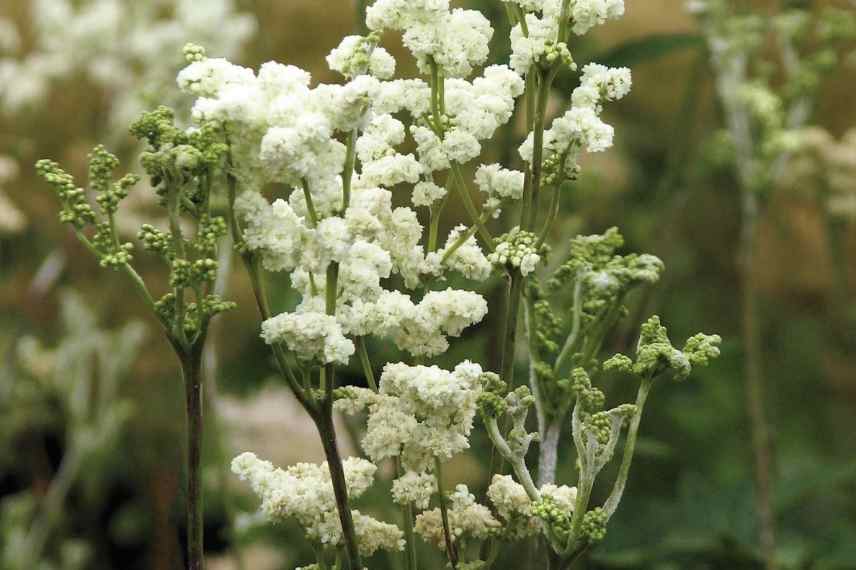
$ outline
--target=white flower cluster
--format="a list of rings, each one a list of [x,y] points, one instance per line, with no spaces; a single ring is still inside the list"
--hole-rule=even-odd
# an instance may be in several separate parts
[[[611,68],[595,63],[585,65],[580,81],[580,85],[572,92],[572,103],[574,107],[588,107],[600,112],[603,101],[614,101],[624,98],[630,91],[632,82],[630,70],[626,67],[616,68]]]
[[[459,239],[467,230],[467,226],[459,225],[450,232],[445,246],[441,249],[426,256],[425,264],[423,269],[424,273],[441,277],[447,269],[457,271],[466,278],[477,281],[483,281],[489,278],[492,272],[492,264],[482,251],[475,236],[470,236],[461,244],[455,247]]]
[[[303,360],[319,362],[326,364],[333,363],[347,364],[350,356],[355,353],[354,343],[343,335],[341,327],[334,316],[313,312],[285,313],[272,317],[262,323],[262,336],[267,344],[284,343]]]
[[[372,31],[397,30],[403,32],[403,42],[416,59],[421,72],[430,73],[431,62],[436,63],[448,77],[465,77],[470,75],[475,67],[483,64],[489,54],[489,44],[493,31],[489,21],[477,10],[450,9],[448,0],[379,0],[367,9],[367,25]]]
[[[480,190],[487,195],[484,207],[494,212],[494,217],[498,217],[501,211],[500,206],[504,200],[520,200],[523,195],[525,179],[525,174],[519,171],[504,169],[498,164],[490,165],[482,165],[476,172],[475,181]]]
[[[341,544],[342,534],[329,469],[326,463],[320,465],[300,463],[283,470],[275,467],[269,462],[259,459],[253,453],[245,452],[232,461],[232,471],[249,484],[262,501],[260,509],[265,516],[276,522],[293,519],[303,528],[309,539],[318,544],[334,546]],[[361,554],[369,556],[379,549],[397,551],[403,548],[403,533],[397,526],[381,522],[354,510],[352,515]],[[345,480],[350,499],[358,498],[371,486],[376,470],[376,465],[363,459],[350,457],[343,461]]]
[[[387,364],[380,379],[379,393],[364,389],[350,387],[343,390],[344,397],[337,401],[336,408],[348,414],[368,407],[369,414],[366,434],[361,443],[368,456],[377,463],[387,458],[400,456],[405,467],[416,473],[423,473],[433,468],[435,459],[446,460],[469,447],[468,439],[477,409],[477,400],[481,392],[482,368],[466,360],[450,372],[435,366],[409,366],[403,363]],[[400,494],[416,500],[419,494],[412,490],[412,484],[424,485],[424,480],[414,481],[408,480],[400,483]]]
[[[532,503],[523,486],[518,483],[509,475],[503,475],[495,474],[487,491],[487,496],[495,508],[497,514],[505,523],[515,525],[518,534],[527,535],[536,533],[542,526],[538,518],[532,515],[531,508]],[[574,512],[577,493],[577,488],[564,485],[546,484],[540,488],[539,493],[542,498],[550,498],[558,509],[570,515]]]
[[[27,4],[31,15],[32,47],[27,52],[14,54],[21,42],[15,41],[16,29],[9,21],[0,20],[1,35],[10,39],[4,42],[10,54],[4,58],[0,44],[0,106],[14,110],[39,103],[48,95],[53,82],[73,75],[77,79],[81,74],[115,96],[110,105],[111,121],[117,125],[126,125],[148,106],[151,93],[164,97],[174,79],[176,68],[163,62],[173,61],[189,37],[227,55],[236,55],[240,47],[256,30],[256,21],[251,15],[237,12],[235,0],[210,0],[201,8],[198,0],[176,0],[172,2],[126,2],[119,0],[35,0]]]
[[[577,156],[581,151],[594,152],[604,151],[612,146],[613,142],[614,129],[600,119],[603,101],[614,101],[624,97],[630,92],[631,78],[630,70],[626,68],[613,69],[597,64],[590,64],[584,67],[580,86],[576,88],[572,94],[572,107],[562,116],[555,119],[550,128],[544,132],[544,157],[557,159],[564,164],[565,171],[568,176],[573,175],[577,166]],[[534,138],[531,132],[520,148],[520,154],[526,162],[532,162]]]
[[[417,509],[422,510],[427,509],[431,498],[438,490],[437,480],[435,475],[431,473],[418,473],[408,470],[405,474],[395,480],[392,487],[392,496],[394,501],[399,504],[412,504]]]
[[[379,47],[373,42],[362,36],[352,35],[344,37],[339,46],[330,52],[326,59],[331,70],[336,71],[348,78],[352,78],[361,75],[369,74],[381,79],[389,79],[394,75],[396,63],[393,57],[383,48]]]
[[[501,528],[501,524],[491,513],[490,509],[476,502],[474,496],[469,491],[466,485],[459,484],[449,498],[448,516],[451,538],[453,543],[468,539],[486,539]],[[428,542],[443,550],[446,548],[441,510],[437,508],[419,514],[416,519],[415,532]]]

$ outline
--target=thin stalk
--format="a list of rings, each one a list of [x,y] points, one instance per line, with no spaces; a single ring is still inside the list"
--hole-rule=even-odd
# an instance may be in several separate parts
[[[640,424],[644,407],[653,382],[649,377],[642,380],[638,390],[635,404],[637,410],[630,423],[624,447],[622,461],[614,486],[603,508],[609,518],[616,510],[622,498],[625,488],[633,458]]]
[[[316,212],[308,183],[304,179],[302,186],[309,218],[310,224],[313,228],[317,227],[318,221],[318,216]]]
[[[187,428],[187,553],[189,570],[204,570],[203,534],[204,525],[203,516],[201,455],[203,435],[203,409],[202,356],[201,345],[194,347],[181,358],[182,375],[185,387]]]
[[[461,233],[455,241],[445,250],[440,264],[446,263],[456,251],[465,244],[468,240],[474,236],[477,230],[477,226],[470,226],[465,232]],[[489,212],[483,212],[480,218],[481,222],[485,222],[489,216]]]
[[[581,276],[577,276],[574,287],[572,313],[572,323],[571,330],[558,356],[554,365],[554,372],[559,372],[562,368],[568,358],[570,357],[578,339],[581,325],[582,307],[582,296],[583,288]]]
[[[378,386],[367,350],[365,337],[360,336],[355,339],[356,350],[363,370],[364,375],[368,385],[374,392],[378,392]]]
[[[552,83],[556,72],[552,70],[540,76],[540,84],[538,88],[533,125],[533,153],[529,181],[529,188],[524,190],[523,205],[521,213],[521,228],[528,231],[533,228],[537,213],[543,170],[543,140],[545,128],[546,110]]]
[[[417,570],[418,564],[413,528],[414,528],[414,512],[412,502],[405,505],[401,505],[401,509],[404,521],[405,549],[404,557],[405,563],[406,570]],[[403,476],[404,471],[402,466],[400,456],[394,457],[394,466],[397,477]]]
[[[325,403],[324,409],[314,418],[322,443],[330,474],[339,517],[342,528],[345,551],[346,568],[353,570],[362,570],[363,566],[357,542],[352,514],[350,509],[347,489],[341,457],[337,446],[336,435],[332,417],[332,401]]]
[[[352,182],[356,160],[356,150],[355,146],[358,135],[357,129],[354,129],[348,134],[346,142],[346,157],[344,169],[342,176],[343,178],[343,188],[342,211],[344,212],[349,206],[350,202]]]
[[[773,489],[772,476],[772,445],[764,407],[765,395],[758,302],[754,270],[758,217],[757,195],[750,190],[744,190],[742,203],[743,223],[740,244],[742,291],[743,337],[745,356],[746,391],[748,412],[750,420],[753,454],[755,466],[756,500],[760,524],[760,546],[767,570],[775,570],[777,566],[775,558],[775,517],[772,504]]]
[[[518,325],[519,311],[525,279],[519,271],[513,271],[510,275],[506,298],[506,311],[503,326],[503,337],[501,369],[501,379],[506,383],[510,390],[514,388],[514,364]]]
[[[439,203],[431,206],[430,210],[429,229],[429,237],[426,245],[427,249],[427,253],[433,253],[437,248],[439,230],[439,225],[442,212],[448,200],[448,187],[451,183],[452,179],[451,178],[446,182],[447,192]]]
[[[437,479],[440,509],[447,555],[451,566],[453,570],[457,570],[458,556],[452,538],[448,515],[447,499],[444,487],[442,471],[442,465],[439,459],[435,459],[435,474]]]
[[[493,237],[482,220],[474,203],[458,164],[453,163],[451,169],[454,177],[457,183],[456,187],[462,202],[467,213],[482,239],[484,246],[491,252],[495,250]]]

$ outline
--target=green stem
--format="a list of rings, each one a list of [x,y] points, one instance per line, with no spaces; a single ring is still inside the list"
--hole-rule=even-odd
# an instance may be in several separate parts
[[[473,224],[482,238],[483,244],[490,252],[495,250],[493,237],[482,220],[473,201],[459,166],[457,163],[452,163],[451,169],[457,183],[456,187],[465,209]]]
[[[477,230],[477,226],[470,226],[465,232],[461,233],[455,241],[445,250],[440,264],[445,264],[454,254],[461,247],[471,238],[474,236]],[[481,222],[485,222],[489,216],[489,212],[483,212],[480,218]]]
[[[581,325],[582,307],[582,296],[583,288],[582,281],[582,276],[578,275],[575,281],[573,298],[572,315],[572,326],[571,331],[566,340],[559,355],[556,360],[554,367],[554,372],[558,373],[572,353],[578,339]]]
[[[360,336],[355,339],[356,350],[368,385],[374,392],[378,392],[378,387],[367,350],[365,337]]]
[[[356,149],[355,147],[358,134],[357,128],[348,133],[346,144],[346,157],[343,175],[343,190],[342,211],[345,212],[349,206],[351,194],[351,189],[353,176],[356,160]]]
[[[304,179],[302,186],[311,227],[315,228],[318,224],[318,216],[314,206],[308,182]]]
[[[431,206],[430,210],[429,231],[429,236],[427,244],[427,253],[432,253],[437,249],[437,245],[439,229],[439,225],[443,209],[444,209],[449,197],[448,188],[450,181],[447,181],[447,192],[439,203]]]
[[[613,515],[622,499],[634,455],[638,433],[643,411],[648,395],[653,384],[653,379],[646,378],[641,381],[637,394],[636,403],[637,410],[630,423],[624,447],[622,461],[613,489],[603,507],[608,518]]]
[[[452,535],[448,515],[447,499],[443,481],[442,466],[440,460],[435,458],[435,472],[437,480],[439,499],[446,551],[452,570],[457,570],[458,556],[452,539]]]
[[[506,298],[506,311],[503,326],[503,337],[501,371],[501,378],[507,385],[510,390],[514,388],[514,369],[519,311],[525,279],[518,270],[513,270],[510,275]]]
[[[529,185],[524,189],[523,204],[521,215],[521,228],[530,232],[536,219],[543,169],[543,141],[544,137],[546,113],[552,82],[555,76],[555,71],[551,70],[545,74],[540,74],[540,83],[538,88],[533,125],[533,154],[530,168]]]
[[[401,505],[401,509],[404,521],[405,548],[404,561],[406,570],[417,570],[418,564],[414,533],[414,512],[412,502],[405,505]],[[394,466],[397,477],[404,476],[404,471],[401,462],[400,456],[394,456]]]

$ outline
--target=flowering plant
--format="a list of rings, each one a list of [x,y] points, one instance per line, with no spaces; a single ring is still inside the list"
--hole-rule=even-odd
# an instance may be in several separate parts
[[[170,216],[169,232],[144,225],[139,240],[169,263],[171,291],[155,303],[130,265],[132,244],[120,244],[111,223],[116,207],[135,180],[109,181],[115,160],[102,149],[94,153],[91,175],[105,219],[96,216],[83,193],[54,162],[38,166],[64,202],[63,217],[104,264],[129,274],[154,310],[180,358],[188,385],[190,478],[198,449],[198,356],[211,317],[230,306],[207,290],[218,272],[213,252],[227,225],[249,275],[261,317],[260,330],[282,376],[319,431],[327,462],[280,469],[248,452],[236,457],[231,468],[260,496],[262,512],[273,521],[296,520],[318,555],[314,568],[361,568],[379,550],[402,551],[407,568],[417,568],[416,535],[441,551],[453,569],[491,567],[502,543],[530,539],[543,543],[550,568],[564,568],[602,538],[624,494],[644,405],[654,384],[683,378],[718,354],[719,337],[698,334],[676,349],[656,316],[645,322],[634,356],[601,357],[605,337],[625,313],[624,300],[632,289],[657,282],[664,265],[655,256],[618,253],[624,242],[617,230],[575,238],[554,256],[549,244],[564,194],[571,193],[585,154],[610,148],[614,130],[600,118],[605,105],[630,92],[630,70],[586,64],[566,110],[550,122],[548,103],[558,73],[578,70],[568,46],[572,38],[623,14],[623,0],[519,0],[504,2],[512,26],[510,64],[485,66],[493,27],[479,11],[450,8],[448,0],[378,0],[366,9],[366,35],[346,37],[326,60],[345,79],[343,84],[313,84],[307,71],[270,61],[254,71],[208,55],[196,44],[184,48],[188,65],[178,75],[178,87],[195,98],[191,128],[177,128],[167,107],[145,114],[131,129],[148,147],[142,162]],[[507,280],[497,373],[468,360],[447,371],[430,362],[449,348],[450,339],[479,324],[489,312],[488,302],[478,291],[448,286],[453,276],[477,287],[498,275]],[[466,450],[478,419],[498,452],[485,498],[460,483],[449,493],[443,464]],[[482,155],[482,145],[513,117],[517,106],[531,132],[519,148],[521,171],[497,164],[470,165]],[[386,459],[393,463],[392,501],[401,507],[403,525],[379,520],[354,508]],[[365,413],[364,458],[341,458],[333,413]],[[604,373],[629,375],[640,381],[636,402],[609,408],[596,380]],[[396,61],[380,44],[384,33],[399,31],[422,77],[394,80]],[[562,430],[569,423],[579,478],[573,486],[554,482]],[[617,452],[622,431],[626,434],[616,479],[604,504],[591,505],[595,481]],[[266,289],[269,276],[283,287],[283,275],[301,298],[294,309],[274,315]],[[202,568],[198,495],[189,496],[189,568]],[[370,336],[388,340],[401,352],[400,361],[385,362],[377,379],[367,343]],[[468,221],[441,237],[440,220],[454,198],[461,202]],[[354,359],[361,364],[367,387],[339,384],[336,370]],[[528,349],[528,383],[514,377],[518,344]],[[526,455],[538,443],[537,477],[532,476]],[[222,190],[227,206],[215,213],[211,195]],[[271,202],[264,194],[273,184],[289,190]],[[194,237],[186,238],[181,216],[196,226]],[[534,408],[537,430],[530,433],[529,412]]]

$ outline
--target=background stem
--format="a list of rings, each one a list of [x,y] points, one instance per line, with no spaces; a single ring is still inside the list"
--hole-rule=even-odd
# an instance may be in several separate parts
[[[183,380],[185,384],[187,428],[187,557],[189,570],[204,570],[203,532],[204,523],[203,516],[201,458],[203,431],[203,389],[201,373],[202,359],[202,350],[193,346],[190,351],[181,358]]]

